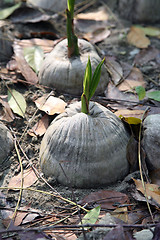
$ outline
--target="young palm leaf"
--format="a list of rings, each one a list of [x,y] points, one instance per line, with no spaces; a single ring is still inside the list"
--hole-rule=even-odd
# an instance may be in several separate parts
[[[92,70],[91,65],[90,58],[88,58],[88,61],[85,72],[83,84],[83,92],[81,98],[81,112],[86,113],[84,114],[89,114],[89,102],[91,98],[94,94],[98,85],[98,84],[100,80],[101,72],[101,68],[103,64],[104,60],[104,59],[100,62],[96,68],[92,78]]]
[[[85,72],[83,84],[83,92],[87,98],[88,100],[89,96],[89,88],[91,84],[92,78],[92,70],[91,65],[90,58],[88,58],[88,61]]]
[[[91,81],[90,89],[89,94],[89,99],[87,100],[90,100],[92,96],[93,96],[95,92],[97,87],[100,80],[101,72],[101,68],[103,64],[105,59],[104,59],[98,64],[97,68],[96,68]]]

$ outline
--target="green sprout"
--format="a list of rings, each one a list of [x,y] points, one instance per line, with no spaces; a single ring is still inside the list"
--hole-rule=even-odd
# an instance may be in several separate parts
[[[100,62],[96,68],[92,78],[92,70],[90,58],[89,57],[85,72],[83,84],[83,92],[81,96],[81,112],[86,113],[84,114],[89,114],[89,102],[91,98],[94,94],[98,85],[98,84],[100,80],[101,72],[101,68],[103,64],[105,59],[104,59]]]
[[[68,57],[70,58],[74,56],[78,56],[79,55],[78,40],[77,36],[74,33],[74,25],[73,21],[74,13],[74,6],[75,0],[69,0],[67,1],[68,7],[68,9],[66,9],[67,21],[67,32],[68,48]]]

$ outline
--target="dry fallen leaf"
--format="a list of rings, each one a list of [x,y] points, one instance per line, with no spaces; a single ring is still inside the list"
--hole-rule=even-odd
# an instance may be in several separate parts
[[[79,202],[79,204],[84,204],[86,203],[95,207],[100,205],[102,209],[115,209],[117,207],[117,203],[119,204],[123,204],[128,202],[129,201],[127,195],[119,192],[108,190],[101,190],[101,191],[90,193],[92,194],[87,195],[84,199]]]
[[[129,118],[127,117],[133,117],[141,119],[143,115],[144,111],[144,110],[135,109],[135,110],[124,109],[120,109],[118,110],[114,113],[118,118],[121,114],[123,117]]]
[[[136,64],[143,65],[147,63],[152,60],[156,60],[156,59],[160,54],[160,50],[157,49],[153,47],[150,47],[146,49],[142,49],[135,57],[134,61]]]
[[[0,98],[0,103],[1,103],[3,107],[2,112],[0,109],[0,120],[5,120],[3,121],[11,122],[13,121],[15,117],[8,103],[8,96],[6,95],[1,95]]]
[[[121,79],[123,76],[123,71],[121,66],[114,58],[110,57],[106,57],[105,59],[105,63],[107,67],[107,69],[110,74],[112,78],[113,83],[116,85],[118,85],[121,80]]]
[[[57,41],[58,40],[50,40],[46,39],[32,38],[33,39],[29,39],[17,40],[16,41],[17,44],[24,49],[24,48],[29,47],[38,46],[42,48],[45,53],[48,53],[52,51],[54,46],[56,45]]]
[[[46,114],[32,127],[33,128],[29,130],[28,133],[30,136],[42,136],[46,131],[48,127],[49,123],[49,119],[47,114]]]
[[[18,211],[14,220],[14,226],[19,226],[22,222],[22,221],[28,213],[24,211],[25,212]],[[26,207],[22,207],[18,210],[26,210],[29,208],[25,206]],[[11,215],[10,217],[12,217]]]
[[[36,74],[29,66],[24,57],[22,48],[16,43],[16,40],[13,45],[14,52],[15,56],[15,59],[17,63],[18,67],[21,72],[21,73],[24,77],[28,83],[35,84],[39,83],[38,82],[38,78]]]
[[[118,85],[118,89],[121,91],[133,91],[133,89],[137,86],[143,86],[145,89],[146,85],[146,82],[144,81],[142,72],[138,68],[134,67],[128,76],[122,83]]]
[[[75,17],[77,19],[85,19],[89,20],[102,21],[107,21],[109,16],[105,10],[105,8],[101,9],[100,9],[95,12],[90,12],[77,14]]]
[[[23,187],[25,188],[29,187],[35,183],[38,179],[35,173],[32,169],[33,168],[30,168],[23,171]],[[22,179],[21,171],[19,174],[11,178],[11,179],[8,185],[8,189],[11,189],[16,191],[18,190],[13,188],[20,188],[21,186],[21,177]]]
[[[19,226],[19,225],[31,222],[37,217],[41,215],[38,212],[38,210],[33,209],[27,206],[23,206],[25,207],[20,207],[17,212],[16,217],[14,219],[14,226]],[[3,219],[2,221],[5,227],[8,227],[12,219],[14,212],[14,210],[10,211],[3,210]],[[35,212],[36,213],[32,213],[34,210]],[[31,211],[32,211],[31,214],[30,211]]]
[[[128,208],[126,207],[119,207],[121,208],[117,208],[110,214],[114,216],[112,217],[115,217],[127,223],[128,221]]]
[[[54,238],[52,239],[59,240],[65,240],[63,239],[68,240],[76,240],[77,238],[77,236],[73,233],[75,232],[70,231],[66,232],[62,230],[56,230],[56,232],[54,231],[55,232],[50,232],[50,234],[48,234]]]
[[[65,111],[65,107],[68,105],[61,99],[53,96],[49,96],[48,98],[48,94],[46,94],[36,100],[35,103],[38,109],[40,109],[40,110],[45,112],[49,115],[52,115],[61,113]]]
[[[154,205],[156,202],[159,207],[160,205],[160,192],[159,185],[147,183],[144,183],[145,187],[145,190],[143,187],[142,181],[140,180],[133,179],[136,185],[137,190],[140,191],[145,197],[145,192],[148,199],[149,200],[154,201]],[[151,203],[152,205],[152,202]]]
[[[111,83],[109,83],[108,86],[107,90],[106,97],[112,99],[120,100],[122,105],[123,105],[124,102],[125,106],[125,107],[129,105],[130,107],[131,105],[131,101],[133,106],[133,104],[137,104],[135,103],[140,101],[139,100],[137,96],[135,94],[126,92],[122,92],[116,87]]]
[[[75,17],[74,22],[75,26],[80,32],[84,33],[88,33],[93,32],[99,30],[97,29],[105,28],[107,27],[108,15],[106,12],[107,11],[103,8],[99,9],[98,8],[96,12],[81,13],[76,16]]]
[[[110,34],[111,33],[109,29],[108,31],[108,28],[101,27],[103,28],[99,28],[94,31],[90,32],[89,32],[83,35],[83,37],[89,41],[94,44],[102,41],[107,38]]]
[[[33,213],[28,213],[23,219],[22,224],[30,223],[31,222],[36,218],[40,216],[40,213],[39,215],[38,210],[36,210],[29,208],[29,211],[33,211],[31,212]],[[34,210],[35,212],[34,214],[33,212]]]
[[[130,29],[130,31],[127,36],[127,39],[129,43],[137,47],[138,48],[146,48],[150,45],[150,41],[148,37],[146,37],[144,31],[141,29],[137,27],[133,26]]]
[[[106,240],[110,240],[113,239],[120,240],[133,239],[132,236],[132,234],[128,231],[125,229],[125,231],[121,223],[119,224],[115,227],[110,230],[105,236],[106,237],[102,239]]]

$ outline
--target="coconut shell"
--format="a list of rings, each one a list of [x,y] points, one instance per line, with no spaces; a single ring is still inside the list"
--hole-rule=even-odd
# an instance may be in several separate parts
[[[80,56],[68,58],[67,39],[64,39],[56,45],[52,51],[48,54],[43,62],[42,66],[39,73],[39,78],[40,84],[54,88],[61,92],[64,92],[77,95],[82,94],[82,90],[84,75],[88,60],[88,57],[90,57],[92,68],[93,73],[97,66],[101,62],[101,58],[100,58],[92,44],[82,39],[79,39],[78,42],[80,52]],[[101,73],[101,78],[97,88],[96,93],[103,93],[107,86],[108,82],[108,74],[107,69],[103,63]]]
[[[124,127],[120,119],[109,110],[97,103],[91,102],[89,106],[90,111],[89,115],[81,113],[81,103],[79,102],[69,106],[66,111],[54,119],[44,136],[41,144],[40,153],[40,163],[42,170],[46,176],[52,176],[59,182],[64,185],[70,185],[74,187],[85,188],[96,187],[113,183],[125,177],[130,169],[126,157],[126,148],[129,138],[129,136]]]
[[[4,163],[10,152],[12,150],[14,146],[13,138],[9,130],[4,124],[0,123],[0,165],[2,165]]]
[[[151,115],[147,116],[143,123],[143,132],[142,145],[144,148],[146,155],[147,158],[146,161],[150,170],[159,169],[160,169],[160,114],[154,114],[156,115]]]
[[[55,12],[64,11],[66,9],[67,5],[67,1],[65,0],[27,0],[28,3],[32,4],[32,5],[37,7],[40,8],[47,10],[49,10]]]

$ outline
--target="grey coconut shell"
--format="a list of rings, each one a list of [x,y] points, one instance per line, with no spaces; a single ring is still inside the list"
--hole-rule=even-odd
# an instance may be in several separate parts
[[[84,75],[88,60],[89,55],[90,57],[92,68],[92,72],[93,72],[101,60],[95,49],[92,44],[82,39],[79,39],[78,42],[80,52],[80,56],[69,58],[68,59],[67,39],[64,39],[56,45],[52,51],[47,55],[42,64],[39,74],[39,78],[40,84],[54,88],[61,92],[64,92],[72,94],[81,94],[82,90]],[[107,86],[108,82],[108,74],[107,69],[103,64],[101,72],[101,79],[99,83],[97,88],[96,93],[103,93]]]
[[[67,6],[67,1],[65,0],[27,0],[28,3],[32,4],[37,7],[47,10],[54,11],[52,12],[64,11]]]
[[[0,164],[2,165],[5,161],[11,150],[13,149],[14,145],[13,138],[10,132],[6,126],[4,124],[0,123]]]
[[[160,167],[160,114],[154,114],[156,115],[151,115],[147,116],[143,123],[143,136],[142,143],[147,156],[146,162],[147,160],[148,166],[152,169],[159,169]]]
[[[69,106],[64,113],[55,118],[46,132],[41,143],[40,154],[40,162],[42,170],[46,176],[51,176],[56,178],[58,182],[64,185],[70,185],[76,187],[83,188],[96,187],[113,183],[121,179],[127,175],[129,168],[126,156],[126,148],[129,138],[129,136],[124,127],[120,119],[107,109],[99,104],[98,103],[90,102],[90,116],[81,112],[81,103],[79,102]],[[67,177],[69,181],[68,183]]]

